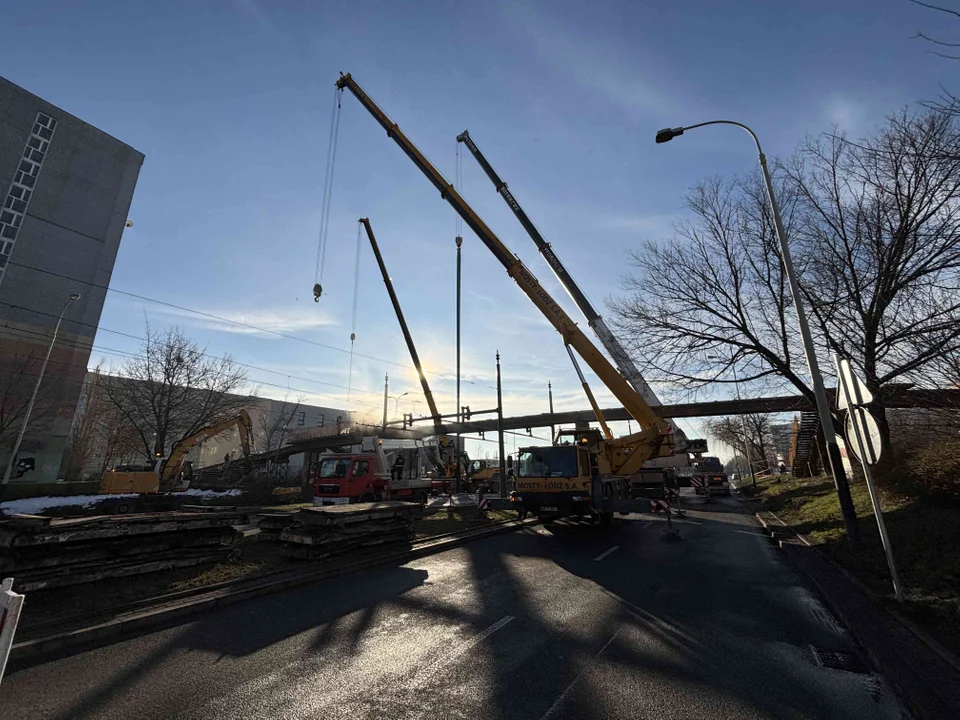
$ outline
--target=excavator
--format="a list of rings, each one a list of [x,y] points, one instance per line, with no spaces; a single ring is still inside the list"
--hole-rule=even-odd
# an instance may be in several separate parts
[[[237,415],[203,428],[195,433],[175,443],[168,458],[158,460],[154,468],[144,470],[119,468],[106,471],[101,478],[100,494],[136,493],[157,493],[180,492],[189,488],[193,473],[192,465],[185,458],[189,451],[206,440],[235,427],[238,431],[242,452],[245,457],[250,454],[250,439],[252,432],[251,418],[246,410],[241,410]]]
[[[583,315],[606,351],[613,359],[619,371],[649,405],[656,407],[662,404],[624,348],[578,285],[551,246],[545,239],[519,203],[515,196],[476,144],[467,129],[455,138],[468,149],[536,246],[538,250],[559,281]],[[689,464],[686,436],[674,423],[670,424],[678,443],[674,458],[653,460],[651,464],[660,466],[679,465],[685,466]]]
[[[670,424],[657,415],[640,393],[625,379],[531,273],[389,117],[366,93],[349,73],[338,78],[336,86],[340,91],[349,90],[420,170],[486,246],[524,293],[558,332],[577,371],[601,430],[586,428],[558,433],[556,445],[520,449],[514,502],[521,503],[524,510],[549,519],[570,515],[589,516],[603,524],[609,524],[615,512],[640,512],[650,510],[650,501],[630,497],[630,478],[639,473],[645,462],[653,458],[673,456],[675,441]],[[574,352],[581,357],[640,426],[641,431],[619,438],[614,438],[579,368]]]

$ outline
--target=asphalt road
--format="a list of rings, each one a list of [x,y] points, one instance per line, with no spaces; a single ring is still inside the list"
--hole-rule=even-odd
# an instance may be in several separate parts
[[[697,498],[680,528],[683,541],[664,540],[662,519],[634,515],[609,529],[560,523],[493,537],[400,566],[387,566],[230,606],[179,625],[8,675],[0,688],[0,717],[21,718],[470,718],[898,718],[904,714],[884,682],[875,675],[828,668],[817,663],[813,648],[857,653],[850,636],[781,559],[737,500],[725,497],[706,506]]]

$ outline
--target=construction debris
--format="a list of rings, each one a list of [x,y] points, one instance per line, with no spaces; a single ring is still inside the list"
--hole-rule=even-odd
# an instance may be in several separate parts
[[[394,501],[390,502],[348,504],[308,508],[301,510],[296,517],[297,522],[282,530],[280,537],[284,544],[283,551],[287,556],[302,559],[319,559],[389,544],[410,543],[414,536],[414,524],[421,514],[420,505]]]
[[[68,518],[16,515],[0,521],[0,574],[14,575],[18,591],[69,586],[104,579],[185,567],[223,560],[238,537],[233,525],[246,523],[246,514],[233,510],[210,512],[168,512]]]

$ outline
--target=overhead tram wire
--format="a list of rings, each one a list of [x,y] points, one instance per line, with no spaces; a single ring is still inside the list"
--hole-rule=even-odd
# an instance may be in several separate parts
[[[333,106],[324,180],[324,188],[322,201],[316,263],[316,279],[314,289],[314,300],[318,303],[322,293],[322,282],[325,264],[333,181],[338,140],[341,102],[341,95],[338,89],[334,89]]]
[[[107,348],[93,344],[68,342],[62,343],[58,342],[58,346],[82,350],[95,350],[103,354],[114,355],[128,359],[145,357],[139,354]],[[286,388],[318,397],[324,397],[339,403],[343,401],[339,398],[310,390],[291,388],[287,385],[283,385],[253,378],[247,378],[248,382],[254,386],[266,385],[271,387]],[[237,365],[300,380],[343,388],[343,386],[336,385],[298,376],[292,376],[281,372],[234,361]],[[0,327],[0,331],[11,331],[24,332],[46,338],[46,334],[38,333],[18,328]],[[380,403],[357,400],[350,400],[347,404],[365,405],[376,408],[380,408]],[[65,365],[89,371],[89,367],[50,359],[50,363]],[[0,351],[0,354],[16,355],[14,353]],[[205,357],[214,357],[207,354],[201,354]],[[30,378],[37,376],[25,375]]]
[[[57,342],[57,346],[91,351],[95,350],[99,352],[131,358],[144,358],[141,354],[104,347],[94,343],[74,342],[66,340]],[[339,389],[347,390],[346,386],[295,375],[234,360],[234,364],[243,367]],[[79,321],[64,318],[64,321],[101,330],[105,332],[115,334],[142,342],[145,338]],[[8,326],[0,326],[0,330],[22,332],[49,340],[49,334]],[[4,302],[0,302],[4,305],[36,314],[53,318],[58,317],[49,313]],[[359,390],[359,392],[380,397],[380,390]],[[379,407],[379,403],[355,400],[357,404]],[[200,356],[212,359],[220,359],[216,356],[201,351]]]
[[[315,346],[349,355],[349,350],[313,340],[266,328],[238,320],[217,315],[135,293],[118,289],[11,260],[6,264],[15,266],[67,280],[80,282],[88,286],[174,309],[239,327],[250,329],[258,332]],[[353,353],[356,357],[407,369],[414,369],[412,365],[360,353]],[[425,374],[449,380],[453,374],[448,371],[444,372],[428,371],[424,370]],[[470,380],[463,380],[462,382],[494,390],[494,386]],[[108,332],[125,336],[142,341],[142,338],[117,331],[100,328]],[[66,321],[96,327],[87,323],[64,319]],[[39,312],[28,308],[21,308],[33,312]],[[379,390],[369,392],[379,394]]]

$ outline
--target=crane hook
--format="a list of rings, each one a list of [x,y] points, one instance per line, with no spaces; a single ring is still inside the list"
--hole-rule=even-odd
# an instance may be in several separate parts
[[[315,302],[319,302],[319,300],[322,294],[322,287],[320,283],[316,283],[313,288],[314,300]]]

